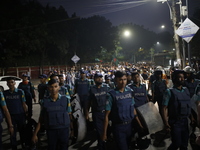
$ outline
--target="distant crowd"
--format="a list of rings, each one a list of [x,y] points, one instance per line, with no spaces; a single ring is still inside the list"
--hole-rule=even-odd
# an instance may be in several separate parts
[[[1,92],[1,99],[2,113],[0,113],[0,118],[3,122],[3,113],[6,120],[10,135],[11,146],[13,150],[17,149],[16,131],[20,133],[20,143],[23,149],[33,149],[39,140],[39,133],[43,133],[47,135],[48,150],[64,150],[68,149],[69,142],[69,138],[77,137],[77,134],[83,134],[78,130],[77,121],[80,125],[85,120],[87,126],[90,119],[90,113],[92,113],[92,118],[98,141],[97,148],[101,150],[106,149],[106,141],[113,137],[119,150],[125,150],[137,148],[141,149],[145,149],[149,146],[141,148],[144,145],[137,143],[137,140],[132,140],[136,133],[140,136],[136,137],[142,141],[143,136],[148,134],[148,127],[139,116],[137,109],[138,108],[149,103],[158,104],[158,112],[164,125],[164,130],[169,133],[172,142],[168,149],[170,150],[181,149],[186,150],[188,146],[188,141],[190,137],[188,126],[188,119],[191,120],[193,138],[198,141],[196,143],[200,145],[200,139],[198,135],[195,135],[195,130],[200,124],[199,120],[200,82],[200,72],[188,66],[181,70],[175,67],[154,66],[142,63],[136,65],[127,63],[123,63],[116,66],[103,65],[90,66],[86,66],[78,70],[74,66],[69,70],[59,70],[55,69],[39,76],[40,83],[35,90],[31,80],[30,74],[26,73],[22,74],[22,82],[15,88],[15,81],[12,77],[7,80],[8,90]],[[37,103],[41,105],[41,111],[38,121],[32,120],[33,112],[33,102]],[[80,105],[80,109],[75,109],[74,102],[76,106]],[[37,97],[34,90],[39,92]],[[129,144],[133,141],[133,145]]]

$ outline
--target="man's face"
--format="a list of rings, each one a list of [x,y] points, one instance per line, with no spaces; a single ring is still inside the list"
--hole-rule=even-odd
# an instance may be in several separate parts
[[[55,83],[51,85],[48,85],[48,89],[50,93],[50,94],[54,95],[59,93],[59,91],[60,87],[58,83]]]
[[[43,83],[47,82],[46,81],[46,78],[40,78],[40,82]]]
[[[140,81],[140,76],[137,74],[133,76],[133,82],[135,83],[139,83]]]
[[[24,76],[22,77],[23,81],[27,81],[28,79],[28,77]]]
[[[127,83],[127,76],[125,75],[120,78],[118,76],[116,79],[116,84],[118,88],[125,88]]]
[[[127,78],[128,81],[131,81],[132,80],[132,76],[130,75],[128,75]]]
[[[64,83],[64,77],[59,77],[59,81],[60,83]]]
[[[181,74],[176,75],[178,76],[177,79],[176,83],[179,85],[184,85],[184,80],[185,82],[184,76],[185,75],[181,73]]]
[[[106,79],[105,82],[106,83],[110,83],[110,79]]]
[[[86,74],[85,73],[81,73],[81,77],[83,80],[86,76]]]
[[[103,82],[103,78],[101,77],[95,77],[95,79],[94,80],[97,85],[100,84],[104,83]]]
[[[186,73],[186,77],[189,78],[190,77],[190,73]]]
[[[50,79],[54,79],[58,81],[59,81],[59,80],[58,76],[54,76]]]
[[[9,80],[8,82],[7,80],[7,85],[9,88],[10,89],[16,88],[15,87],[16,82],[13,80]]]
[[[157,74],[155,75],[156,79],[161,79],[162,77],[162,75],[161,74]]]

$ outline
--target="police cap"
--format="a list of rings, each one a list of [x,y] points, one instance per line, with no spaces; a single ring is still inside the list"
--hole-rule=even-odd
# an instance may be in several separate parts
[[[94,76],[94,78],[101,77],[102,77],[104,76],[100,73],[95,73]]]

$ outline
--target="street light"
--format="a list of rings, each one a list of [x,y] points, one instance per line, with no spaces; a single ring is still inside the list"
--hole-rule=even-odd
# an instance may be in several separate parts
[[[129,30],[125,30],[124,33],[125,38],[126,37],[130,37],[131,34]]]
[[[169,8],[170,14],[170,19],[172,20],[174,32],[174,41],[176,52],[176,57],[177,63],[182,69],[181,56],[179,44],[179,38],[177,34],[175,33],[177,29],[177,21],[176,12],[175,5],[177,4],[175,0],[173,0],[171,1],[171,5],[170,7],[169,0],[157,0],[157,2],[161,2],[164,3],[166,2]],[[180,1],[182,0],[178,0]]]
[[[165,25],[162,25],[161,28],[164,29],[165,27]]]

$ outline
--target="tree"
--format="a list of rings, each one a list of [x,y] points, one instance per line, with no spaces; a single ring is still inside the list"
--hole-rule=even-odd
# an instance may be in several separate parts
[[[105,17],[97,16],[91,16],[93,17],[85,18],[81,19],[79,23],[77,28],[78,34],[78,42],[77,55],[81,56],[81,62],[93,62],[99,55],[102,51],[102,50],[108,52],[108,53],[114,50],[115,48],[114,41],[116,38],[116,28],[112,26],[111,22],[105,19]]]

